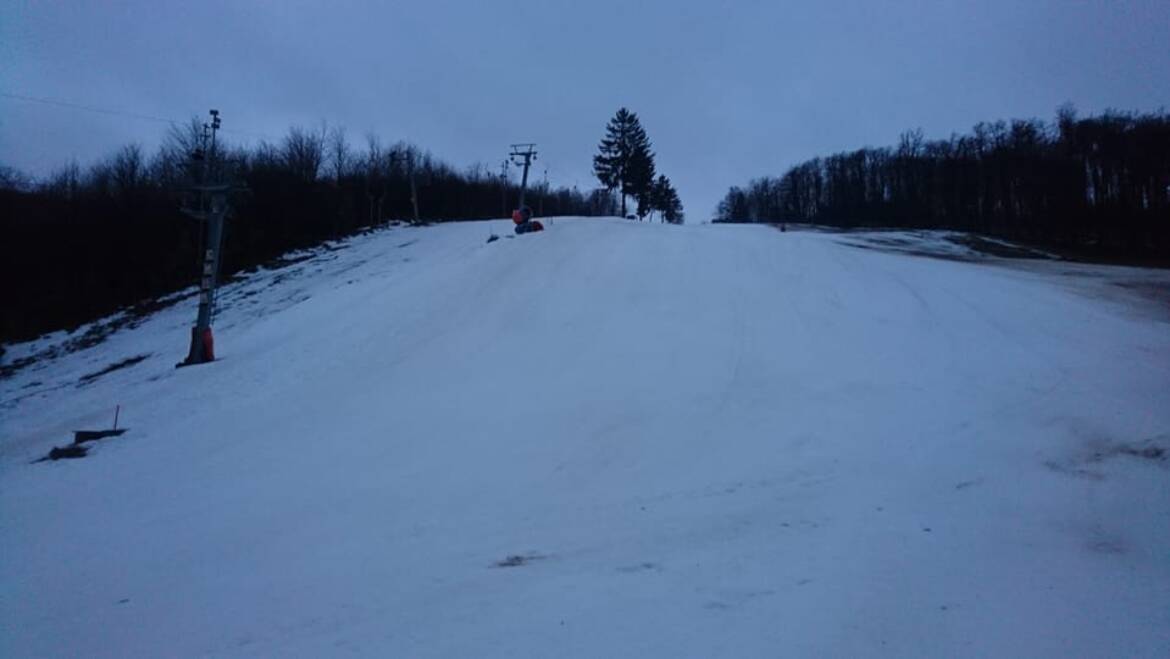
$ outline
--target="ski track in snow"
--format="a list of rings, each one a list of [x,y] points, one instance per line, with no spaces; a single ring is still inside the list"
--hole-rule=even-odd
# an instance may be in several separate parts
[[[882,232],[874,241],[934,242],[964,262],[855,248],[867,236],[778,230],[759,226],[662,226],[615,220],[556,218],[545,232],[484,244],[489,233],[510,234],[508,221],[391,229],[298,255],[284,268],[247,275],[221,289],[215,364],[175,370],[186,349],[195,302],[183,300],[90,348],[29,366],[0,383],[0,656],[663,656],[1168,656],[1170,647],[1170,315],[1148,293],[1170,287],[1170,273],[1138,269],[980,258],[930,232]],[[85,459],[29,464],[79,429],[107,427],[118,404],[125,436],[101,441]],[[68,339],[61,333],[9,349],[14,360]],[[144,360],[82,380],[143,354]]]

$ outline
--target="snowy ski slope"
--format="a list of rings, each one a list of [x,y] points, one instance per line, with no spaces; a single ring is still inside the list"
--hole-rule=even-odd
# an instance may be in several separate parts
[[[864,236],[778,230],[759,226],[662,226],[617,220],[555,219],[543,233],[485,243],[489,232],[508,233],[510,222],[466,223],[384,231],[356,238],[279,270],[262,271],[227,286],[216,328],[218,363],[179,370],[195,305],[189,298],[90,349],[39,362],[0,382],[0,656],[745,657],[806,656],[1169,656],[1170,640],[1170,312],[1118,283],[1168,284],[1166,273],[1103,267],[936,259],[853,247]],[[100,442],[85,459],[29,464],[78,429],[107,427],[117,404],[127,435]],[[65,340],[58,335],[9,349],[13,360]],[[82,380],[115,363],[143,355],[140,363]]]

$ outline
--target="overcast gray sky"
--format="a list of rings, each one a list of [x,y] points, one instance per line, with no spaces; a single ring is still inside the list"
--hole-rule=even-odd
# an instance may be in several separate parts
[[[623,104],[639,114],[658,154],[658,170],[674,179],[691,222],[707,220],[727,187],[760,175],[776,175],[800,160],[841,150],[892,144],[903,130],[919,127],[931,138],[969,129],[976,121],[1022,117],[1052,118],[1057,106],[1069,100],[1084,114],[1109,108],[1147,110],[1170,106],[1170,0],[1029,0],[837,2],[640,2],[582,1],[250,2],[168,1],[0,2],[0,162],[40,175],[74,156],[84,164],[130,141],[154,149],[167,124],[126,115],[91,112],[16,99],[12,95],[45,98],[129,114],[183,119],[218,107],[231,140],[249,143],[266,134],[276,141],[290,125],[341,124],[356,144],[372,129],[387,141],[410,140],[459,167],[481,162],[497,167],[511,142],[536,141],[551,183],[592,188],[591,159],[608,118]]]

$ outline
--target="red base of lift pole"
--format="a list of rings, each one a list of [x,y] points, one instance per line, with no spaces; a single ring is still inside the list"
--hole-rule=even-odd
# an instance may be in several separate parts
[[[210,362],[215,360],[214,349],[214,339],[212,330],[209,326],[204,331],[200,337],[196,328],[192,328],[191,333],[191,343],[188,356],[184,361],[176,365],[176,367],[182,367]]]

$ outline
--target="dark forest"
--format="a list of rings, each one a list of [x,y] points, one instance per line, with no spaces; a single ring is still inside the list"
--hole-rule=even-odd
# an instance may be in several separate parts
[[[778,178],[764,177],[730,189],[718,208],[719,222],[809,223],[844,228],[867,227],[937,228],[967,231],[1066,249],[1083,256],[1140,261],[1170,259],[1170,115],[1163,111],[1146,114],[1112,112],[1080,119],[1071,107],[1063,107],[1052,124],[1032,119],[977,124],[969,134],[931,141],[924,140],[921,130],[904,133],[895,148],[866,148],[802,162]]]
[[[7,247],[0,271],[5,283],[0,343],[31,339],[47,331],[71,328],[123,308],[196,283],[202,227],[179,210],[192,183],[191,154],[198,148],[203,130],[200,120],[189,125],[172,127],[158,151],[150,157],[137,145],[129,145],[85,169],[72,162],[37,182],[9,168],[0,172],[0,225]],[[228,178],[243,190],[233,196],[223,255],[223,276],[269,262],[288,250],[309,247],[397,220],[409,223],[508,216],[518,197],[519,177],[514,171],[509,177],[480,164],[460,171],[408,143],[385,145],[375,136],[367,136],[361,149],[350,146],[343,131],[322,126],[316,129],[292,128],[281,141],[246,149],[223,144],[210,156],[231,170]],[[607,193],[548,188],[530,180],[526,202],[539,216],[614,214],[613,197]],[[412,177],[417,199],[417,217],[412,198]]]

